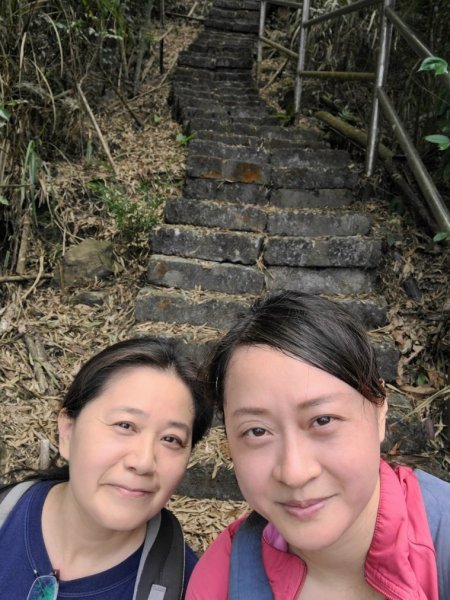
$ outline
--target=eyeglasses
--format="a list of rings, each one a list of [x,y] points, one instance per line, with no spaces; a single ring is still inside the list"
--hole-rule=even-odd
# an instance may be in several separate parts
[[[58,595],[59,583],[56,573],[51,573],[53,574],[39,576],[35,570],[36,577],[28,593],[27,600],[56,600]]]

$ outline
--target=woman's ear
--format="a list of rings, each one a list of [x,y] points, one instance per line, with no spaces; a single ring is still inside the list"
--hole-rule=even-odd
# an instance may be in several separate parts
[[[70,444],[71,438],[74,422],[73,418],[68,415],[66,409],[62,409],[58,415],[58,423],[59,445],[59,450],[60,456],[66,460],[69,460],[70,450]]]

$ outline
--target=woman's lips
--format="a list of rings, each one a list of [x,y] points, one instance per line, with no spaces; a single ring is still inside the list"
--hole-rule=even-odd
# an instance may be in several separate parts
[[[116,484],[111,484],[112,486],[120,495],[131,498],[140,498],[145,497],[153,493],[153,491],[136,488],[131,488],[123,486]]]
[[[333,496],[326,497],[296,502],[296,501],[281,503],[284,510],[290,515],[301,520],[308,520],[316,516],[326,505]]]

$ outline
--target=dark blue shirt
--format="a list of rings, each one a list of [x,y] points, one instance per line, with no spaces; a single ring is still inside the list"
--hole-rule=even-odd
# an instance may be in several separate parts
[[[53,570],[44,543],[41,524],[43,505],[49,489],[57,482],[45,481],[32,486],[24,495],[13,509],[1,529],[0,536],[0,600],[16,600],[25,599],[35,578],[34,571],[41,575],[49,575]],[[88,598],[94,600],[132,600],[138,567],[142,551],[142,546],[120,564],[103,572],[91,576],[69,581],[60,581],[58,599],[77,599]],[[192,550],[186,545],[185,574],[184,590],[189,578],[197,559]]]

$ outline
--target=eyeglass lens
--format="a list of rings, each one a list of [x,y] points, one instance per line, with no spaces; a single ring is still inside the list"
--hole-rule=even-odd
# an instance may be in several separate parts
[[[27,596],[27,600],[57,600],[58,589],[59,585],[56,576],[52,575],[45,575],[43,576],[38,576],[33,583]]]

